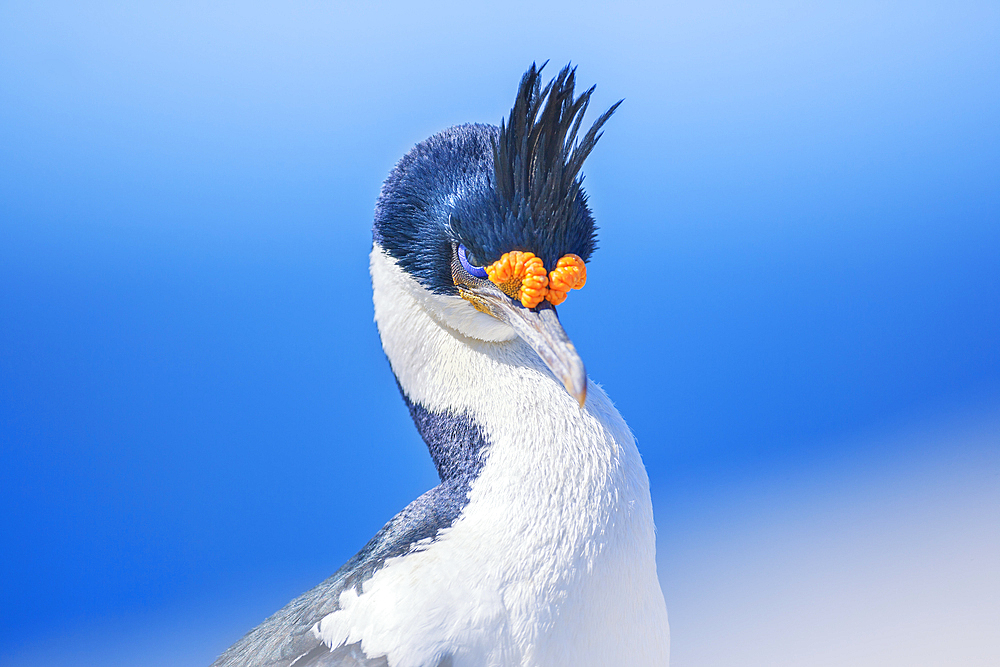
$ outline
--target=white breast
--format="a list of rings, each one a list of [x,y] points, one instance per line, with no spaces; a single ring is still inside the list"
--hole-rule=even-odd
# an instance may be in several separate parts
[[[364,584],[362,596],[351,590],[341,595],[341,609],[323,619],[316,630],[329,645],[360,641],[367,655],[386,654],[392,667],[425,667],[451,654],[454,667],[586,665],[664,666],[668,663],[669,637],[665,605],[656,576],[654,530],[647,477],[630,431],[603,391],[591,381],[585,406],[581,410],[531,349],[459,298],[429,295],[376,246],[371,256],[376,318],[391,365],[408,396],[428,409],[468,414],[482,426],[491,447],[481,473],[470,488],[469,502],[459,519],[434,541],[403,557],[392,559]],[[457,315],[463,320],[456,326],[502,340],[487,343],[454,330]]]

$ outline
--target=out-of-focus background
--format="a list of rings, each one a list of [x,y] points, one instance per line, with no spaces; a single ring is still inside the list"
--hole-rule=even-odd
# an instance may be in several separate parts
[[[625,98],[584,171],[602,242],[585,288],[560,310],[593,379],[603,383],[636,434],[649,471],[657,520],[660,576],[671,615],[674,666],[1000,665],[1000,10],[996,2],[507,3],[147,3],[7,1],[0,14],[0,665],[206,665],[240,635],[291,598],[329,575],[398,510],[437,480],[400,399],[372,323],[367,261],[373,205],[383,177],[411,145],[455,123],[498,122],[508,112],[521,74],[532,61],[551,59],[547,74],[573,60],[582,84],[598,83],[592,112]]]

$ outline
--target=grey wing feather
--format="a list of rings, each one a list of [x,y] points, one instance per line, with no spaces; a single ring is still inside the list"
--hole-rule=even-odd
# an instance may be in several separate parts
[[[332,649],[321,642],[318,646],[292,663],[292,667],[388,667],[387,657],[368,658],[364,653],[359,643],[351,644]]]
[[[351,586],[362,593],[362,584],[389,559],[409,553],[419,541],[435,537],[440,530],[451,525],[466,502],[467,487],[463,484],[445,482],[422,495],[386,524],[367,545],[328,579],[292,601],[247,634],[218,658],[210,667],[389,667],[385,656],[367,657],[357,643],[331,649],[320,641],[312,631],[315,624],[339,608],[340,594]]]

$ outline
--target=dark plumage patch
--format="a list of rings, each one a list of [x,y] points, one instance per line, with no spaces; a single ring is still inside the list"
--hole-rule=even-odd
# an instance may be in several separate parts
[[[400,391],[421,436],[427,445],[442,483],[452,482],[459,483],[463,492],[468,490],[469,483],[478,476],[483,464],[488,446],[486,437],[481,427],[471,417],[462,414],[442,413],[435,413],[410,400],[400,386]]]
[[[450,269],[452,243],[465,245],[472,261],[482,266],[499,259],[503,253],[513,250],[530,251],[541,257],[547,267],[554,267],[559,257],[571,252],[588,261],[596,245],[596,227],[582,187],[581,166],[601,135],[600,130],[619,104],[613,106],[578,140],[582,120],[594,88],[574,97],[575,70],[567,65],[544,89],[541,85],[541,68],[532,65],[521,81],[513,109],[501,126],[467,125],[453,127],[421,143],[403,157],[384,184],[376,207],[373,238],[425,287],[437,293],[456,294]]]

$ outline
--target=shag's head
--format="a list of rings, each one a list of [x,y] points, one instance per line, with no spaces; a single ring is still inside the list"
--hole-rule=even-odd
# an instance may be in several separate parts
[[[542,88],[541,69],[533,64],[523,76],[510,117],[498,127],[485,125],[460,125],[429,138],[403,157],[384,184],[375,210],[374,242],[414,279],[423,293],[421,299],[441,323],[475,339],[499,341],[519,337],[531,345],[582,406],[587,382],[583,364],[559,323],[554,306],[564,300],[570,289],[582,287],[586,277],[585,264],[596,247],[596,227],[582,188],[581,166],[601,135],[600,130],[618,104],[600,116],[581,138],[578,132],[594,87],[574,98],[575,70],[568,66]]]

